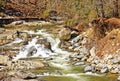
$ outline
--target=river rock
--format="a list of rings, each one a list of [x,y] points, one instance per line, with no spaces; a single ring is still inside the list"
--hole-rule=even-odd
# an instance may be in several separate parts
[[[7,70],[7,67],[5,66],[0,66],[0,70],[1,72]]]
[[[37,49],[33,46],[31,46],[28,51],[28,52],[27,56],[31,56],[37,52]]]
[[[107,73],[108,72],[108,68],[107,67],[103,67],[105,68],[102,68],[100,72],[103,73]]]
[[[53,52],[52,48],[51,47],[51,43],[50,42],[46,42],[44,43],[43,43],[46,49],[48,49]]]
[[[71,60],[76,61],[80,61],[78,58],[74,58]]]
[[[68,28],[63,28],[59,33],[59,38],[62,40],[69,40],[71,37],[71,30]]]
[[[76,56],[76,57],[80,59],[84,58],[85,55],[80,53],[80,54]]]
[[[74,44],[78,42],[79,40],[83,39],[83,36],[81,34],[79,35],[70,41],[73,45]]]
[[[110,72],[114,74],[118,73],[119,71],[119,69],[117,68],[113,69],[110,71]]]
[[[83,47],[78,50],[80,50],[80,54],[86,55],[87,53],[87,51],[86,47]]]
[[[95,55],[95,47],[92,47],[90,50],[90,55],[94,57]]]
[[[84,38],[81,42],[82,45],[85,45],[87,42],[88,41],[87,38]]]
[[[59,45],[59,47],[65,50],[69,49],[69,50],[73,50],[72,48],[74,48],[69,46],[71,46],[71,44],[70,43],[65,41],[61,41]],[[71,48],[71,49],[68,48],[70,47]]]
[[[46,39],[40,39],[36,42],[39,44],[43,44],[45,48],[50,50],[53,51],[51,47],[51,43],[45,38]]]
[[[87,60],[87,62],[91,62],[89,63],[95,62],[93,60],[95,59],[90,56]]]
[[[87,66],[84,68],[84,72],[91,72],[93,69],[93,67],[91,66]]]
[[[20,71],[18,71],[15,73],[15,77],[25,79],[34,79],[38,77],[34,74],[30,72]]]
[[[119,81],[120,81],[120,76],[116,79]]]
[[[119,63],[119,60],[116,58],[112,60],[113,64]]]
[[[106,58],[108,61],[108,59],[112,59],[114,57],[112,55],[108,55]]]
[[[78,53],[79,54],[73,54],[69,56],[72,58],[76,58],[81,59],[86,55],[82,54]]]
[[[7,65],[8,60],[9,62],[9,57],[8,56],[0,55],[0,65]]]
[[[56,71],[52,74],[59,75],[63,75],[63,73],[61,71],[55,70]]]
[[[71,39],[72,39],[76,38],[79,34],[77,31],[72,31],[71,34]]]
[[[80,60],[83,61],[87,61],[88,57],[86,56],[85,56]]]
[[[14,31],[5,30],[5,31],[0,34],[0,46],[7,44],[13,41],[13,37],[12,36],[14,33]]]

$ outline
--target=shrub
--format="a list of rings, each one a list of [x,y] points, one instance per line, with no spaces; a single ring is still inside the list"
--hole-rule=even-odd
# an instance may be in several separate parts
[[[0,3],[0,8],[3,6],[5,6],[6,2],[3,0],[1,0]]]

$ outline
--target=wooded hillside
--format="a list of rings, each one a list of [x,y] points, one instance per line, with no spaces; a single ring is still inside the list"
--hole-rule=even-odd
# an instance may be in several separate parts
[[[32,17],[30,16],[37,17],[41,17],[46,18],[50,16],[50,12],[54,11],[58,13],[56,13],[51,15],[59,16],[61,16],[68,20],[71,24],[77,22],[84,20],[85,24],[87,22],[93,18],[98,17],[118,17],[120,12],[120,0],[2,0],[1,2],[0,0],[1,10],[1,11],[10,16],[17,16]]]

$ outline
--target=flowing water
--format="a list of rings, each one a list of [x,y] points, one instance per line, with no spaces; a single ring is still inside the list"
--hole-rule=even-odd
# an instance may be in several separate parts
[[[36,73],[38,77],[41,77],[37,79],[40,79],[42,81],[115,81],[116,76],[114,75],[104,74],[88,73],[84,73],[83,70],[83,66],[75,66],[71,64],[69,57],[70,54],[73,54],[73,52],[70,52],[64,51],[58,47],[60,42],[59,38],[58,38],[52,34],[47,33],[46,30],[41,29],[41,30],[36,31],[38,32],[32,31],[24,31],[27,32],[29,34],[34,34],[37,36],[32,39],[32,40],[28,42],[28,44],[21,47],[20,50],[19,54],[13,59],[16,60],[17,60],[21,58],[25,58],[29,56],[34,57],[40,57],[43,61],[49,65],[48,67],[42,68],[39,70],[30,70],[35,73]],[[47,42],[50,42],[52,51],[49,49],[45,48],[44,44],[40,44],[36,42],[38,42],[38,39],[47,39]],[[28,55],[30,50],[33,48],[37,49],[30,55]],[[46,60],[46,58],[51,58],[53,59]],[[39,36],[40,35],[42,36]]]

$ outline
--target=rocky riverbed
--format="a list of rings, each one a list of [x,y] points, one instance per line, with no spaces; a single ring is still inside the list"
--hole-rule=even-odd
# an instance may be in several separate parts
[[[0,80],[7,81],[56,81],[54,80],[63,81],[107,81],[105,80],[111,81],[115,81],[119,80],[120,69],[119,64],[119,57],[114,55],[107,55],[102,59],[95,55],[96,51],[95,53],[94,41],[87,36],[88,32],[89,31],[80,34],[79,32],[68,29],[70,28],[65,28],[61,25],[57,26],[49,22],[42,22],[38,22],[24,23],[20,25],[8,25],[4,27],[6,28],[0,28],[0,42]],[[17,31],[19,31],[19,35],[21,36],[15,36]]]
[[[71,59],[74,65],[81,65],[79,66],[83,65],[85,66],[84,68],[84,72],[101,73],[106,73],[117,74],[119,76],[120,72],[119,61],[120,63],[119,58],[119,51],[118,53],[119,47],[118,38],[119,32],[118,34],[119,30],[120,29],[116,29],[111,32],[109,32],[111,33],[99,42],[101,42],[105,40],[105,41],[107,44],[104,43],[103,48],[105,50],[100,50],[101,54],[104,53],[103,57],[98,55],[97,57],[96,47],[94,43],[96,41],[94,41],[88,37],[91,32],[91,28],[90,30],[89,28],[87,32],[83,32],[83,34],[78,34],[78,36],[74,30],[75,33],[72,32],[74,31],[68,31],[68,29],[66,29],[68,33],[61,33],[61,32],[59,33],[64,36],[59,36],[61,37],[62,41],[63,40],[65,41],[60,44],[61,48],[74,51],[77,51],[77,53],[72,55],[70,55],[70,59]],[[114,35],[116,34],[115,39],[114,41],[109,42],[109,38],[113,36]],[[73,34],[77,35],[76,37],[72,38],[72,35],[75,35]],[[63,29],[61,30],[65,32],[65,29]],[[113,45],[113,47],[109,47],[109,46]],[[111,50],[111,51],[110,51],[109,48],[112,48],[112,49]],[[108,54],[108,52],[112,52],[113,53],[111,53]],[[113,51],[112,50],[113,48],[113,50],[115,51]],[[106,55],[105,53],[106,51]],[[118,78],[119,81],[119,77]],[[67,40],[69,41],[66,41]]]

